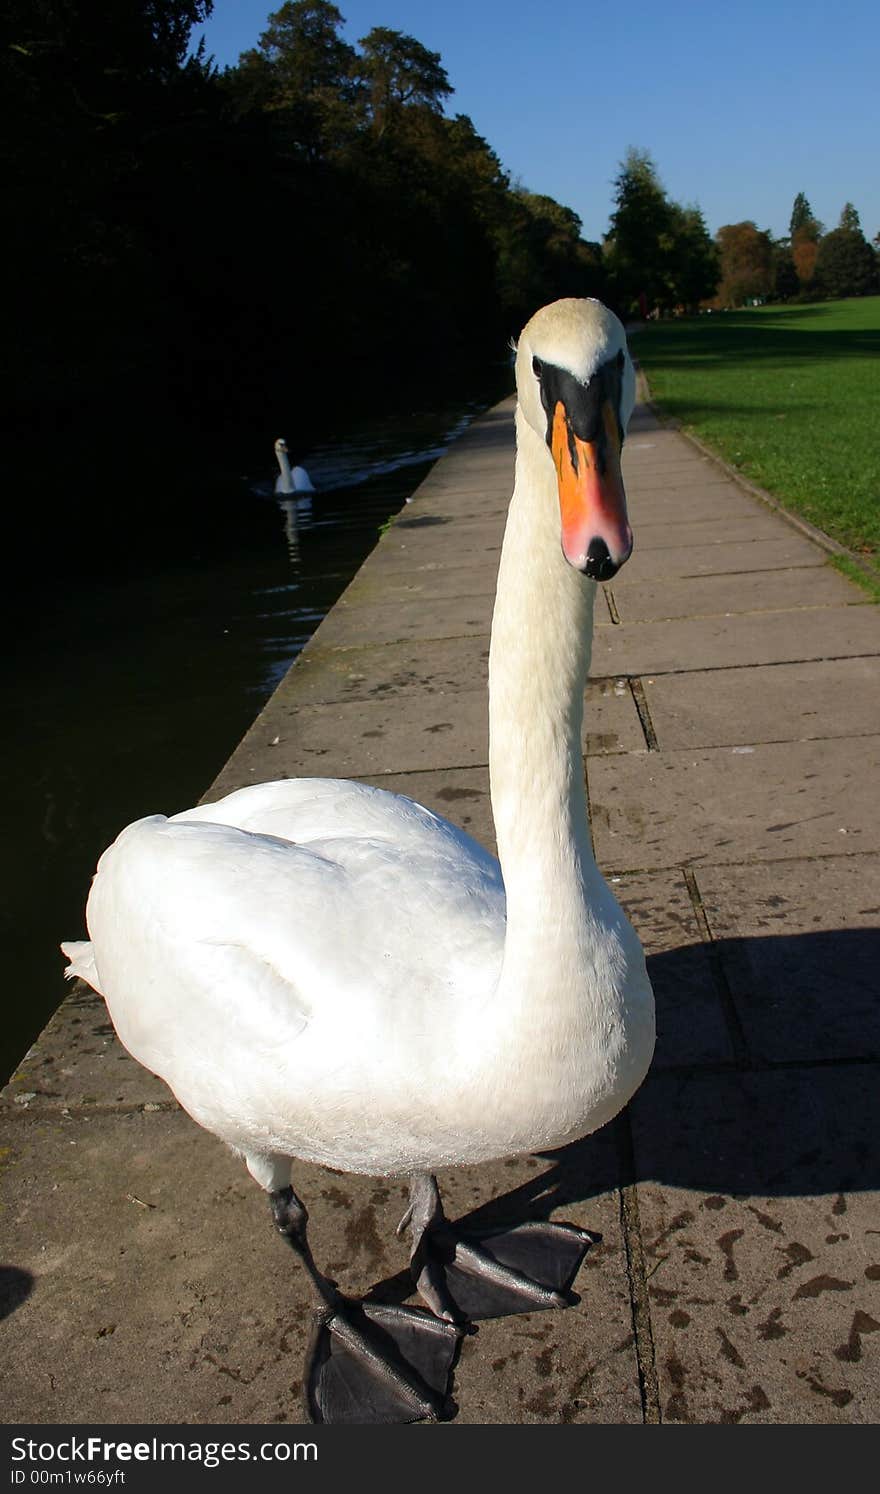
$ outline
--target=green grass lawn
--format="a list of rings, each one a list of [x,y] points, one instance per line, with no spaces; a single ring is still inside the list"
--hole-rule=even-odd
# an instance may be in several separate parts
[[[639,359],[657,404],[753,481],[846,546],[876,562],[880,538],[880,296],[809,305],[765,307],[652,325],[631,338],[632,353]]]

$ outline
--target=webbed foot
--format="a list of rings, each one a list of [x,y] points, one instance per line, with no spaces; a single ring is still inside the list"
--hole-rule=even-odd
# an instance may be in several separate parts
[[[307,1361],[305,1391],[308,1413],[313,1423],[340,1424],[382,1424],[440,1420],[444,1417],[451,1374],[461,1337],[459,1330],[426,1312],[386,1304],[344,1302],[335,1310],[319,1316]]]
[[[446,1220],[434,1177],[415,1178],[411,1186],[411,1204],[399,1228],[411,1227],[413,1239],[411,1269],[420,1295],[436,1315],[453,1323],[552,1308],[564,1308],[577,1300],[571,1292],[572,1283],[590,1246],[599,1242],[600,1236],[572,1225],[534,1222],[477,1233],[459,1231]]]
[[[316,1268],[307,1237],[307,1211],[290,1186],[270,1193],[275,1227],[299,1256],[309,1276],[319,1309],[305,1369],[305,1400],[311,1421],[329,1424],[381,1424],[439,1420],[444,1417],[451,1374],[461,1337],[459,1329],[421,1310],[375,1303],[362,1303],[346,1298],[329,1278]]]

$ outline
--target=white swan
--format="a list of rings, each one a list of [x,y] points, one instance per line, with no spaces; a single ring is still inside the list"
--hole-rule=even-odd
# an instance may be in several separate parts
[[[526,325],[519,343],[516,477],[499,572],[490,657],[490,775],[500,865],[463,832],[406,798],[353,782],[305,779],[247,787],[216,803],[133,823],[101,858],[87,907],[91,943],[64,946],[76,973],[103,993],[121,1041],[139,1061],[165,1079],[190,1115],[242,1154],[252,1175],[271,1195],[276,1223],[304,1260],[322,1304],[325,1328],[309,1374],[311,1412],[318,1419],[399,1419],[439,1415],[456,1333],[438,1318],[457,1319],[474,1294],[457,1267],[483,1275],[488,1298],[473,1315],[560,1304],[591,1237],[568,1226],[532,1225],[472,1248],[445,1222],[432,1174],[438,1167],[557,1147],[604,1126],[629,1099],[646,1074],[654,1044],[653,1000],[640,944],[595,864],[589,836],[581,744],[582,701],[590,651],[595,580],[612,575],[632,549],[618,455],[634,400],[634,377],[620,322],[596,301],[564,300],[543,309]],[[346,1303],[310,1259],[303,1207],[289,1185],[292,1157],[366,1174],[409,1178],[414,1273],[436,1316]],[[377,1378],[374,1330],[407,1343],[389,1348]],[[361,1345],[370,1367],[345,1401]],[[350,1356],[335,1380],[333,1355]]]
[[[295,493],[314,493],[315,489],[308,473],[304,467],[298,465],[291,468],[286,440],[279,438],[273,444],[280,471],[275,483],[275,495],[287,495]]]

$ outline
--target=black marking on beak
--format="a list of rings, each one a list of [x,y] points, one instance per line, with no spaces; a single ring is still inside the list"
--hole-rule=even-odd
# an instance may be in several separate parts
[[[537,359],[532,360],[539,378],[542,403],[547,417],[546,438],[548,446],[552,448],[553,422],[557,404],[562,402],[569,434],[569,450],[574,471],[578,471],[578,460],[574,437],[591,444],[595,451],[599,471],[604,474],[607,462],[607,436],[602,416],[604,403],[610,403],[616,419],[619,436],[619,450],[623,443],[621,419],[622,381],[624,358],[622,351],[600,366],[587,384],[581,382],[569,372]]]

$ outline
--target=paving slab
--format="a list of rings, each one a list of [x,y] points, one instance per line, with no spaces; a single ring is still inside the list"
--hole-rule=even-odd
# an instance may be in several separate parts
[[[610,877],[611,886],[643,943],[656,1002],[657,1039],[653,1069],[731,1063],[737,1057],[723,1006],[722,994],[713,971],[713,950],[697,912],[683,872],[677,868],[674,872]]]
[[[712,516],[690,519],[668,520],[662,517],[647,516],[639,522],[638,547],[643,551],[674,548],[678,549],[708,544],[729,544],[747,541],[757,544],[777,538],[779,521],[776,516],[755,505],[753,512],[745,509],[728,514],[723,509]]]
[[[344,647],[325,646],[319,629],[308,648],[302,653],[296,669],[280,683],[277,705],[282,709],[308,704],[332,704],[349,700],[365,700],[380,695],[426,694],[457,692],[486,684],[488,668],[488,635],[476,634],[449,638]]]
[[[79,980],[20,1063],[3,1094],[8,1102],[31,1115],[53,1111],[98,1113],[101,1109],[123,1107],[132,1109],[176,1106],[163,1082],[131,1060],[116,1039],[104,1000]]]
[[[749,1049],[758,1060],[769,1062],[822,1062],[880,1058],[880,856],[860,855],[826,859],[698,870],[694,876]]]
[[[880,737],[763,744],[750,748],[724,748],[652,753],[590,760],[589,779],[594,841],[599,862],[616,870],[650,870],[677,865],[723,864],[763,860],[771,862],[808,856],[830,856],[880,850],[880,797],[866,789],[879,764]]]
[[[455,606],[450,606],[450,598],[426,596],[410,600],[399,600],[393,608],[385,604],[349,603],[342,598],[322,624],[321,642],[324,646],[395,642],[401,640],[432,640],[476,634],[489,638],[494,600],[492,594],[454,597]]]
[[[832,669],[824,661],[726,669],[720,679],[715,672],[669,674],[642,680],[652,725],[662,748],[727,746],[832,737],[855,737],[875,732],[877,726],[876,661],[868,656],[836,660]]]
[[[367,698],[332,702],[334,710],[328,713],[326,701],[306,705],[292,675],[289,690],[278,689],[269,709],[262,712],[215,783],[211,798],[266,777],[315,776],[369,777],[384,773],[420,773],[451,767],[485,766],[488,761],[488,715],[486,690],[438,690],[433,692],[405,685],[398,691],[379,691]],[[585,755],[645,751],[646,745],[640,719],[626,680],[590,680],[586,691],[583,742]],[[357,654],[361,667],[352,688],[368,677],[361,671],[381,669],[383,660],[368,660],[367,649]]]
[[[874,1066],[848,1066],[731,1074],[652,1075],[630,1106],[638,1184],[638,1201],[662,1421],[672,1423],[876,1423],[880,1369],[880,1233],[877,1225],[879,1091]]]
[[[830,567],[814,568],[807,582],[799,569],[775,570],[771,580],[765,571],[741,574],[683,578],[677,581],[667,578],[640,582],[631,580],[624,569],[619,582],[610,585],[620,623],[731,615],[744,613],[795,612],[818,607],[871,606],[869,598]]]
[[[662,486],[652,490],[632,481],[627,488],[627,503],[634,530],[638,528],[640,539],[647,526],[670,525],[676,539],[686,539],[689,527],[697,522],[707,523],[736,519],[748,524],[755,515],[754,500],[732,483],[726,482],[711,484],[700,481],[686,486],[676,483],[673,492]]]
[[[439,533],[441,526],[428,525],[407,530],[394,524],[369,561],[388,572],[399,571],[410,573],[434,567],[459,567],[470,562],[497,569],[500,557],[503,522],[497,517],[463,522],[471,524],[467,539],[460,534]]]
[[[777,538],[757,544],[750,541],[691,544],[681,547],[643,551],[637,534],[634,551],[617,583],[630,585],[649,579],[682,577],[687,578],[725,574],[745,574],[789,568],[794,566],[818,568],[827,565],[827,554],[809,540],[785,529]]]
[[[443,567],[434,566],[421,568],[417,571],[397,573],[394,579],[371,566],[363,568],[339,600],[349,608],[362,605],[373,606],[383,602],[388,607],[396,606],[400,602],[422,599],[488,597],[495,598],[496,572],[486,565],[483,557],[477,557],[470,566],[462,565]]]
[[[661,506],[677,503],[679,495],[684,495],[683,501],[692,502],[696,492],[704,490],[712,496],[722,511],[726,511],[728,499],[741,513],[749,512],[749,495],[713,463],[690,462],[673,464],[654,461],[643,469],[628,473],[629,481],[628,491],[632,491],[634,501],[655,501]]]
[[[597,626],[593,649],[593,668],[598,674],[642,675],[812,660],[836,660],[848,657],[876,655],[880,628],[876,608],[857,605],[841,607],[810,608],[786,611],[640,623],[626,626]]]

